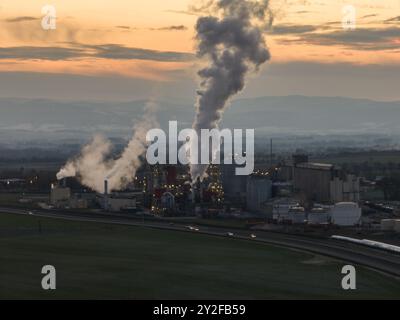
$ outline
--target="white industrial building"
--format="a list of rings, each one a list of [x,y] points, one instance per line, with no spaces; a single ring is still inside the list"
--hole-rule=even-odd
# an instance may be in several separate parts
[[[339,202],[334,205],[330,212],[331,216],[331,223],[340,226],[353,226],[361,224],[361,209],[357,203],[351,202]]]

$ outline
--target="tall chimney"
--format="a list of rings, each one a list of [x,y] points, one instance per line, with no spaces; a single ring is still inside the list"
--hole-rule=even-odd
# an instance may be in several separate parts
[[[107,211],[108,209],[108,180],[104,180],[104,210]]]

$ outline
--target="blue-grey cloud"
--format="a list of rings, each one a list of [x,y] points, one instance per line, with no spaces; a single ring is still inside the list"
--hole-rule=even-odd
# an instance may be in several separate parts
[[[47,60],[66,60],[82,56],[83,52],[82,50],[75,48],[49,47],[20,46],[18,47],[0,47],[0,59],[13,59],[24,60],[28,59],[30,60],[34,59]]]
[[[146,60],[172,62],[187,61],[192,60],[194,56],[189,53],[166,51],[161,51],[138,48],[127,47],[116,44],[86,45],[74,43],[69,43],[70,47],[38,47],[30,46],[8,47],[0,47],[0,59],[11,59],[28,60],[32,59],[49,60],[70,60],[88,57],[121,60]]]
[[[279,39],[280,43],[285,44],[294,44],[299,43],[309,45],[334,46],[342,46],[350,49],[359,50],[376,51],[400,49],[400,44],[398,41],[400,33],[400,28],[396,27],[390,27],[386,28],[359,28],[355,30],[335,30],[327,32],[309,32],[303,33],[296,38],[292,39]]]
[[[126,47],[122,45],[114,44],[104,44],[102,45],[87,45],[83,47],[85,47],[94,50],[93,57],[110,59],[125,60],[142,60],[165,61],[187,61],[192,60],[194,56],[189,53],[176,52],[170,51],[161,51],[138,48]]]
[[[320,27],[312,25],[303,25],[285,24],[281,24],[283,25],[278,25],[274,26],[268,31],[270,34],[279,35],[284,35],[299,34],[312,32],[316,31],[320,29]]]

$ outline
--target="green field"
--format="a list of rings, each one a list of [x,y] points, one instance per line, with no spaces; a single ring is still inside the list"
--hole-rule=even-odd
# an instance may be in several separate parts
[[[232,298],[255,299],[286,298],[346,298],[400,298],[400,281],[362,268],[357,268],[357,290],[351,292],[340,289],[342,263],[332,260],[303,253],[252,242],[179,232],[156,230],[134,227],[45,219],[32,216],[19,216],[0,214],[0,298],[41,298],[114,299],[197,299]],[[41,289],[41,267],[48,264],[55,265],[57,272],[57,290],[48,292]]]

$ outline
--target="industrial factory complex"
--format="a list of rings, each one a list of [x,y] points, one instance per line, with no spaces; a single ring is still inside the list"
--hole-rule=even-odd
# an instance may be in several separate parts
[[[258,227],[269,226],[295,226],[324,227],[335,226],[376,229],[387,231],[400,232],[400,222],[397,218],[398,210],[396,206],[388,207],[367,201],[363,196],[368,188],[362,178],[349,173],[337,166],[331,164],[310,162],[307,155],[295,154],[288,160],[280,161],[273,165],[257,165],[253,174],[249,176],[235,176],[235,165],[212,165],[208,168],[207,177],[202,180],[191,181],[188,167],[181,165],[143,165],[132,182],[122,191],[109,190],[108,181],[104,178],[104,192],[96,192],[83,186],[74,178],[67,178],[52,182],[48,198],[32,199],[27,195],[18,200],[44,209],[116,213],[132,215],[144,215],[164,218],[173,217],[193,217],[211,219],[240,219]],[[23,188],[24,184],[22,180],[4,180],[3,188]]]

